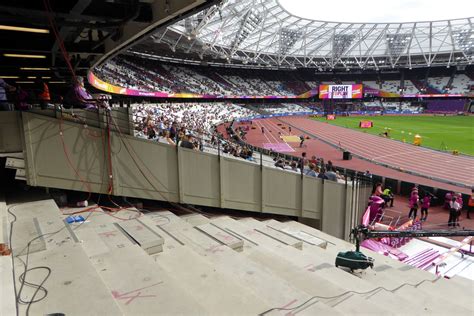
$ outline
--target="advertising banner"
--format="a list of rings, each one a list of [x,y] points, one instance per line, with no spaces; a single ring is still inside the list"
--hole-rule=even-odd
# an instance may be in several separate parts
[[[362,84],[344,85],[329,85],[325,84],[319,86],[319,99],[357,99],[363,97],[363,89]]]
[[[373,126],[373,122],[369,120],[364,120],[359,122],[359,128],[372,128]]]

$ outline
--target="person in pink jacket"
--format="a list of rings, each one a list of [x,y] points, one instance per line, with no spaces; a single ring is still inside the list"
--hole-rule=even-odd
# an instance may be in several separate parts
[[[408,217],[411,218],[415,219],[417,215],[418,205],[419,196],[417,191],[413,191],[410,197],[409,201],[409,205],[410,209]]]
[[[426,221],[428,213],[428,210],[430,206],[431,199],[430,195],[426,194],[423,198],[422,200],[421,213],[421,221]]]
[[[373,220],[380,221],[383,211],[383,206],[385,202],[381,197],[374,195],[372,195],[369,199],[369,206],[370,212],[369,219],[369,223],[373,223],[375,221]]]

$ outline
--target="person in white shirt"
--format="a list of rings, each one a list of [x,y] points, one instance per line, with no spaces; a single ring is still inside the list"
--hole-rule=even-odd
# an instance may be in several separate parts
[[[457,202],[456,197],[453,197],[449,204],[450,206],[449,217],[448,222],[448,226],[453,226],[451,227],[459,226],[458,217],[459,217],[458,214],[460,212],[461,208],[460,204]]]

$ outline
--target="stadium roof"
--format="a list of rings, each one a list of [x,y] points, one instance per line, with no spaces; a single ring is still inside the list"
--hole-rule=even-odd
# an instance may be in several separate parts
[[[332,22],[313,20],[292,15],[276,0],[225,0],[219,4],[167,27],[160,29],[147,41],[133,48],[135,52],[145,52],[154,55],[177,55],[181,58],[208,61],[218,61],[232,65],[278,67],[282,68],[311,67],[323,70],[338,68],[347,69],[415,67],[465,65],[472,63],[474,48],[474,37],[472,27],[472,18],[418,22],[394,23],[362,23]]]
[[[378,0],[359,0],[355,2],[352,0],[337,0],[337,2],[325,4],[314,0],[278,0],[281,6],[285,8],[291,14],[304,18],[316,20],[344,22],[358,22],[365,23],[369,22],[378,23],[394,23],[420,21],[432,21],[463,18],[467,17],[469,12],[474,12],[474,2],[467,0],[457,0],[455,5],[448,5],[442,0],[408,0],[386,1],[382,3]]]

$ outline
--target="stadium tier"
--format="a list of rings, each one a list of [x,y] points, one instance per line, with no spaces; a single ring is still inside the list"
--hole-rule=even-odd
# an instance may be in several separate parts
[[[89,0],[33,1],[17,0],[0,4],[0,249],[0,316],[65,315],[189,316],[402,315],[474,315],[474,48],[472,23],[473,1],[465,0],[441,4],[431,0],[394,1],[340,0],[329,3],[311,0],[187,0],[93,1]]]
[[[161,63],[154,60],[138,57],[131,55],[126,55],[114,59],[95,69],[89,76],[90,83],[97,88],[107,91],[113,89],[122,94],[133,94],[154,96],[161,97],[216,97],[240,98],[255,97],[282,98],[298,98],[316,96],[318,84],[344,84],[349,85],[362,82],[364,94],[382,97],[454,96],[466,96],[471,93],[472,81],[464,74],[454,74],[454,76],[429,78],[422,81],[416,79],[420,72],[412,75],[413,79],[384,80],[386,78],[397,77],[392,74],[385,76],[379,73],[377,81],[366,80],[363,75],[358,76],[352,75],[353,80],[341,79],[326,80],[330,75],[312,73],[305,69],[292,71],[288,70],[249,70],[233,68],[191,66],[169,63]],[[119,92],[122,87],[131,90]],[[439,83],[432,86],[430,82]]]

